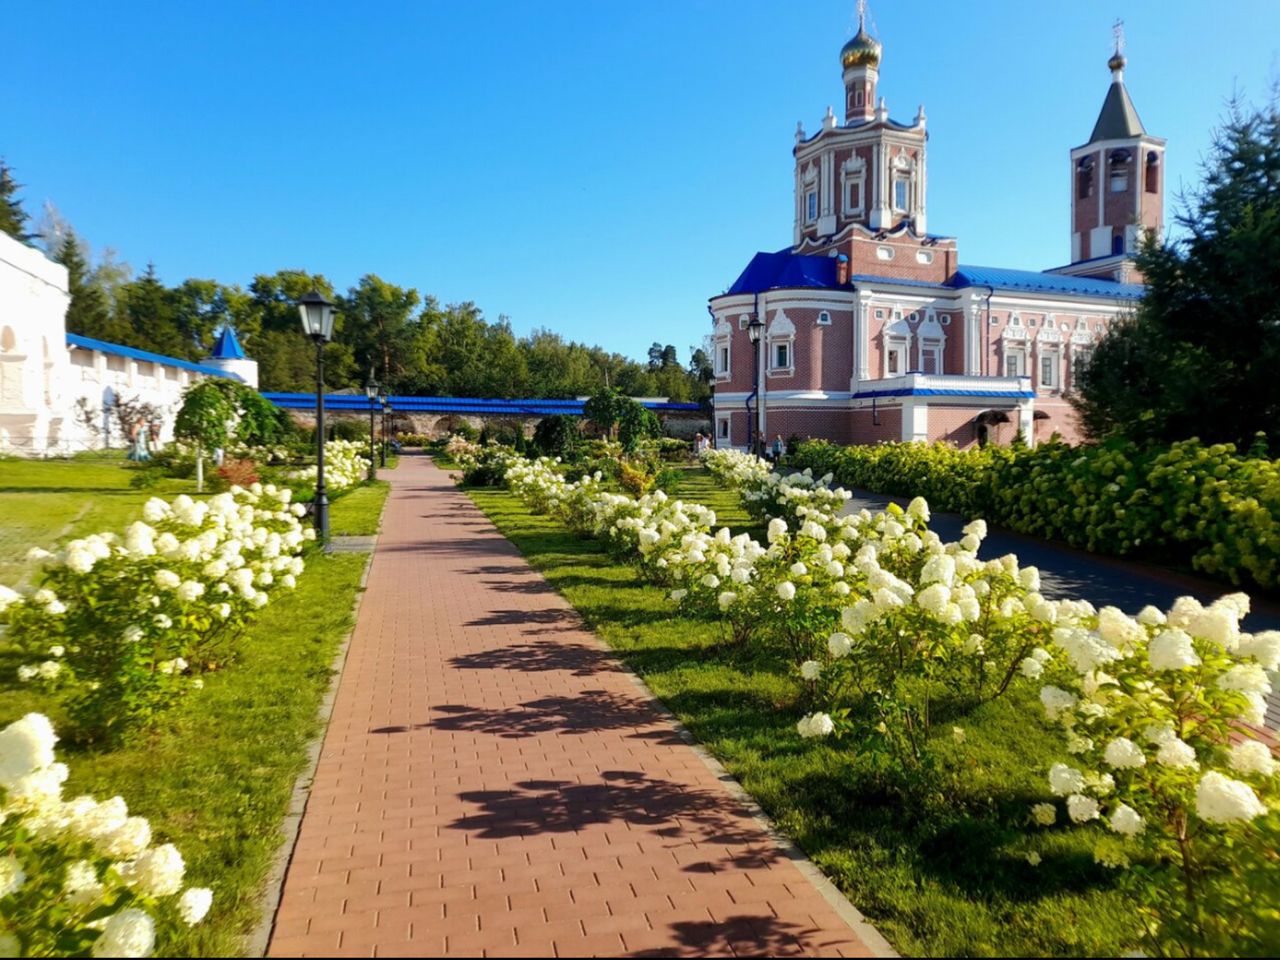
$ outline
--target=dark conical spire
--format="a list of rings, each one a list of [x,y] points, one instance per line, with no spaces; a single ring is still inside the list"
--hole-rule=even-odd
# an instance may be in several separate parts
[[[1145,130],[1124,84],[1123,72],[1127,62],[1123,54],[1124,38],[1122,21],[1117,21],[1115,28],[1115,50],[1107,65],[1112,73],[1112,82],[1090,139],[1089,143],[1117,139],[1124,139],[1147,135]]]

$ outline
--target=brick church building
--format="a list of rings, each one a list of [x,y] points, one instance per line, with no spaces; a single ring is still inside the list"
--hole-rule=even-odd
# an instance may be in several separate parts
[[[1070,151],[1071,263],[1042,272],[965,265],[959,258],[957,238],[928,232],[927,122],[923,106],[909,123],[892,120],[877,86],[883,48],[860,20],[859,31],[843,48],[844,122],[829,109],[820,130],[809,136],[799,124],[794,138],[795,215],[792,244],[782,251],[757,253],[725,294],[710,298],[713,329],[709,342],[715,373],[714,428],[718,445],[744,447],[755,437],[814,436],[845,443],[941,439],[963,447],[978,442],[1008,442],[1020,431],[1030,443],[1057,433],[1070,442],[1081,437],[1067,398],[1076,375],[1112,322],[1131,311],[1143,293],[1132,259],[1145,231],[1162,231],[1165,141],[1146,133],[1124,85],[1120,43],[1108,64],[1113,78],[1089,141]],[[752,335],[758,338],[759,384],[756,388]]]

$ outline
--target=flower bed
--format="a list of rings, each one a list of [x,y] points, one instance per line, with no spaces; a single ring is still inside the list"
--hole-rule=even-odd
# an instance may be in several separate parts
[[[0,730],[0,956],[44,956],[149,957],[156,942],[157,928],[199,924],[210,908],[214,893],[206,888],[183,888],[185,865],[181,854],[171,843],[153,847],[151,826],[145,818],[130,815],[124,799],[118,796],[102,802],[85,795],[66,801],[61,795],[68,768],[56,760],[54,747],[58,739],[48,718],[34,712]]]
[[[1149,945],[1161,951],[1264,951],[1277,929],[1266,878],[1274,875],[1280,782],[1269,754],[1245,724],[1259,724],[1270,671],[1280,665],[1280,634],[1245,635],[1238,630],[1248,599],[1236,594],[1206,610],[1184,598],[1167,615],[1149,608],[1137,619],[1081,601],[1050,601],[1039,593],[1039,573],[1010,556],[984,563],[976,558],[986,524],[972,523],[959,543],[945,544],[928,528],[929,508],[919,497],[908,508],[840,517],[829,508],[847,499],[842,494],[771,502],[794,515],[770,519],[767,544],[712,528],[716,519],[677,500],[637,500],[600,490],[593,482],[567,483],[550,462],[513,458],[507,473],[512,490],[533,507],[603,540],[655,582],[670,586],[671,601],[721,622],[730,641],[782,651],[809,689],[812,707],[795,727],[802,738],[834,738],[881,769],[885,784],[909,803],[928,804],[941,788],[938,713],[948,717],[951,746],[963,748],[967,732],[955,722],[1018,687],[1038,686],[1048,719],[1066,725],[1063,748],[1095,763],[1087,772],[1060,762],[1047,771],[1048,797],[1027,811],[1029,824],[1057,821],[1059,796],[1072,823],[1106,822],[1093,843],[1095,859],[1108,866],[1132,865],[1124,882],[1142,918]],[[764,483],[753,464],[737,462],[722,471],[749,489]]]
[[[0,586],[0,621],[13,645],[32,660],[19,668],[19,678],[58,693],[66,702],[79,739],[113,739],[132,726],[147,723],[191,689],[204,683],[199,675],[234,660],[236,640],[255,612],[266,604],[273,590],[292,589],[303,569],[302,546],[315,532],[300,525],[301,505],[290,503],[290,491],[257,484],[199,501],[181,494],[171,504],[153,497],[123,536],[108,532],[74,540],[57,554],[37,549],[32,554],[43,563],[39,588],[26,595]]]
[[[1123,442],[1080,448],[1051,442],[1028,448],[987,447],[962,451],[948,444],[896,443],[841,447],[820,440],[802,443],[790,463],[817,473],[831,473],[839,484],[889,494],[924,497],[937,508],[983,518],[1014,530],[1108,554],[1136,554],[1167,562],[1183,563],[1235,584],[1251,581],[1267,588],[1280,584],[1280,462],[1239,454],[1231,444],[1204,445],[1193,439],[1164,448],[1146,448]]]

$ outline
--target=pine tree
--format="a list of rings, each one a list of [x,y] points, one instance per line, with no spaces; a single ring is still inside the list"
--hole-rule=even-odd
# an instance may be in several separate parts
[[[0,157],[0,231],[26,244],[31,238],[31,234],[26,232],[26,225],[29,218],[16,195],[20,187],[13,178],[11,168]]]
[[[71,298],[66,315],[66,332],[111,341],[118,331],[114,329],[111,314],[102,291],[89,282],[90,273],[87,261],[73,233],[67,233],[54,259],[68,269],[68,288]]]

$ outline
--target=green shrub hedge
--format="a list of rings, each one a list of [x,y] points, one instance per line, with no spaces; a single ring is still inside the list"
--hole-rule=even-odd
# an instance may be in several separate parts
[[[896,443],[842,448],[821,440],[802,443],[788,464],[796,469],[811,468],[816,475],[832,472],[838,485],[903,496],[924,496],[935,509],[957,512],[968,518],[980,517],[1013,530],[1102,553],[1141,556],[1165,562],[1186,563],[1203,572],[1237,584],[1250,581],[1268,588],[1280,581],[1280,462],[1266,458],[1259,449],[1242,455],[1232,444],[1205,445],[1193,439],[1165,447],[1144,447],[1121,441],[1080,448],[1052,441],[1033,447],[990,447],[961,450],[946,444]]]

